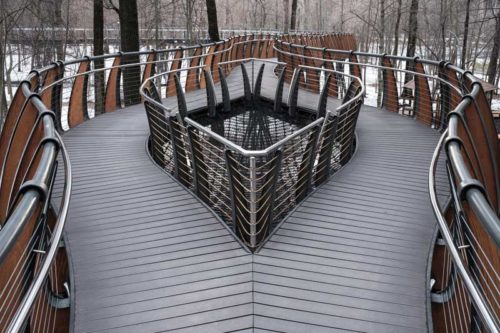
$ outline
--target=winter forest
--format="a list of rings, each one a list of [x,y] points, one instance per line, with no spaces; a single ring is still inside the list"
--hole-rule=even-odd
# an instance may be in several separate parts
[[[132,51],[138,49],[161,49],[177,44],[192,44],[211,39],[219,39],[238,34],[263,32],[268,33],[309,31],[354,33],[359,51],[374,52],[432,59],[444,59],[472,72],[498,88],[500,69],[498,62],[500,45],[500,1],[496,0],[253,0],[66,0],[1,0],[0,21],[0,90],[1,112],[5,112],[18,84],[31,68],[38,68],[60,59],[70,59],[118,51]]]

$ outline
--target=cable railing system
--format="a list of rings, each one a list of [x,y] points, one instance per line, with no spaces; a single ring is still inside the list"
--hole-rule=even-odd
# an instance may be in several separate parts
[[[292,80],[291,74],[296,66],[313,63],[324,68],[348,69],[351,74],[361,78],[366,87],[365,104],[408,116],[443,132],[442,137],[435,151],[429,173],[429,190],[432,206],[438,222],[435,243],[429,255],[429,321],[436,332],[498,332],[500,323],[499,260],[500,228],[499,211],[499,177],[500,155],[497,135],[486,96],[479,80],[470,73],[445,62],[439,62],[410,58],[334,49],[341,43],[332,36],[301,36],[289,35],[275,42],[277,59],[290,65],[288,80]],[[338,93],[343,88],[340,79]],[[307,73],[304,80],[307,87]],[[327,46],[321,49],[318,45]]]
[[[60,134],[96,116],[142,103],[139,86],[155,73],[196,66],[217,68],[219,62],[249,55],[259,58],[274,57],[273,39],[270,33],[263,32],[255,35],[236,36],[219,42],[161,50],[109,54],[67,61],[58,61],[38,70],[33,70],[26,80],[22,82],[10,106],[0,137],[0,325],[0,332],[38,332],[69,331],[72,326],[74,314],[71,307],[74,296],[69,258],[66,253],[63,234],[71,192],[71,165]],[[172,96],[175,92],[174,78],[160,77],[155,80],[163,97]],[[194,86],[186,86],[187,90],[199,89]],[[190,78],[194,72],[186,72],[186,78]]]
[[[71,193],[71,167],[67,152],[55,126],[56,120],[54,113],[46,108],[42,96],[36,93],[39,88],[38,81],[41,77],[34,71],[20,86],[8,114],[1,137],[1,176],[0,199],[1,206],[0,233],[0,331],[5,332],[31,331],[36,332],[53,332],[56,328],[69,331],[69,311],[70,297],[68,260],[64,246],[63,234]],[[62,188],[62,194],[57,198],[52,197],[54,186]]]
[[[276,36],[262,34],[236,36],[221,42],[162,50],[112,54],[54,63],[31,74],[21,85],[13,100],[0,137],[0,331],[15,332],[68,331],[72,324],[73,287],[63,233],[71,192],[71,166],[60,134],[96,116],[144,103],[150,127],[149,151],[154,161],[190,189],[220,217],[249,248],[256,250],[295,206],[349,160],[355,148],[355,127],[361,103],[413,118],[443,133],[429,171],[429,190],[438,228],[429,257],[428,284],[429,324],[437,332],[498,332],[500,312],[499,279],[499,161],[498,141],[488,103],[480,83],[473,75],[448,63],[354,51],[357,45],[351,34],[300,34]],[[106,128],[97,127],[96,131],[106,133]],[[416,149],[433,149],[415,144]]]
[[[219,62],[217,67],[200,66],[177,69],[155,75],[143,83],[142,90],[151,133],[150,148],[153,159],[186,186],[191,189],[222,218],[240,239],[252,250],[257,249],[280,221],[318,185],[325,181],[330,173],[346,163],[353,151],[355,122],[362,102],[363,86],[360,80],[347,74],[325,69],[323,79],[318,78],[318,89],[321,85],[321,93],[314,94],[307,92],[305,97],[299,88],[301,74],[311,68],[304,66],[297,68],[291,84],[285,83],[286,63],[265,59],[267,55],[247,42],[233,44],[235,59]],[[345,81],[351,81],[351,86],[342,103],[338,100],[335,107],[327,108],[328,96],[333,88],[331,76],[342,76]],[[175,96],[162,97],[154,82],[162,76],[175,82]],[[301,103],[305,99],[313,99],[318,108],[306,110]],[[187,87],[197,86],[198,90],[190,91]],[[265,46],[268,40],[260,40]]]

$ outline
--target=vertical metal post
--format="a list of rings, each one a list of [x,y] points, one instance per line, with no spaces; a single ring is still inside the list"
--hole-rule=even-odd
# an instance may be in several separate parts
[[[254,88],[255,81],[254,80],[254,66],[255,60],[252,59],[251,61],[252,63],[252,79],[251,83],[252,93],[253,94],[255,93]]]
[[[257,213],[256,200],[257,192],[257,188],[256,165],[256,161],[254,156],[249,158],[250,170],[250,244],[253,249],[256,245],[256,229],[257,220],[256,222]]]

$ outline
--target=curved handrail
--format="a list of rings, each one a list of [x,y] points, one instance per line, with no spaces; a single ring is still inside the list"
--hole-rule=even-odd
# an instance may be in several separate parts
[[[22,92],[34,105],[38,113],[42,115],[43,129],[44,135],[40,145],[39,150],[43,149],[36,171],[32,179],[22,185],[19,191],[23,195],[5,223],[4,228],[0,230],[0,263],[4,261],[11,252],[32,217],[36,213],[39,205],[47,207],[51,204],[47,202],[51,197],[50,186],[55,176],[58,152],[62,153],[64,165],[64,194],[61,200],[61,205],[49,243],[51,247],[39,250],[44,252],[44,259],[39,263],[40,267],[33,279],[31,284],[20,300],[22,305],[18,309],[8,327],[7,332],[19,332],[25,324],[27,317],[35,304],[35,300],[43,288],[49,274],[49,270],[54,262],[63,237],[63,230],[65,225],[71,194],[71,185],[72,181],[71,166],[65,146],[56,130],[53,115],[45,106],[38,95],[33,95],[28,83],[24,81],[19,88]],[[47,219],[41,215],[36,219]],[[40,215],[49,213],[40,211]]]
[[[440,152],[448,136],[448,129],[441,136],[434,152],[428,174],[428,185],[430,189],[429,193],[432,206],[443,238],[447,246],[460,275],[465,283],[471,295],[471,297],[483,320],[491,332],[498,332],[500,329],[497,322],[493,319],[493,315],[488,307],[484,298],[481,294],[476,284],[471,278],[461,259],[450,231],[447,223],[444,217],[441,213],[441,210],[435,189],[435,175]]]
[[[463,100],[449,113],[446,125],[447,129],[436,148],[429,173],[429,189],[432,207],[436,216],[441,234],[451,255],[453,263],[457,266],[458,270],[470,293],[477,310],[490,331],[498,332],[499,328],[489,304],[485,300],[480,291],[472,279],[471,273],[466,270],[458,252],[457,245],[453,242],[448,225],[438,202],[435,183],[436,164],[444,141],[449,163],[455,174],[455,179],[450,180],[457,182],[459,188],[457,196],[468,203],[482,226],[498,250],[500,246],[500,220],[486,194],[485,185],[480,183],[471,173],[468,167],[471,157],[464,156],[463,143],[460,137],[458,126],[460,122],[464,122],[464,113],[469,106],[478,108],[477,99],[480,92],[480,81],[470,73],[448,63],[429,60],[423,60],[417,57],[412,58],[352,51],[337,50],[300,45],[279,40],[274,45],[275,51],[289,57],[295,57],[322,62],[341,63],[348,65],[356,65],[375,68],[379,70],[389,70],[418,75],[427,79],[431,79],[452,88]],[[462,77],[462,85],[468,80],[471,91],[466,96],[462,95],[463,86],[459,86],[441,77],[422,73],[418,73],[412,70],[402,69],[365,63],[351,59],[351,55],[383,59],[383,58],[430,65],[440,68],[444,67],[452,70]],[[322,53],[322,58],[305,55],[302,51],[306,49]],[[343,55],[346,59],[336,59],[332,56],[324,57],[326,52]],[[283,44],[288,50],[295,49],[297,54],[281,48]],[[493,162],[496,167],[495,172],[498,172],[498,166]],[[484,127],[484,120],[480,119]]]
[[[64,169],[65,177],[67,180],[64,185],[62,205],[59,210],[58,217],[50,242],[50,248],[46,252],[46,256],[35,280],[29,288],[20,308],[7,331],[14,333],[20,331],[28,316],[30,310],[33,306],[38,295],[49,273],[49,271],[57,253],[62,239],[70,202],[72,186],[72,169],[68,153],[60,135],[56,131],[55,134],[60,143],[60,150],[62,153],[64,164]]]
[[[272,46],[273,50],[292,57],[298,57],[309,60],[369,67],[379,70],[388,70],[415,75],[441,83],[451,88],[462,97],[462,100],[448,116],[446,138],[442,138],[435,153],[442,147],[444,141],[449,163],[454,170],[459,183],[463,185],[460,189],[462,197],[471,207],[483,227],[498,249],[500,242],[500,224],[497,214],[489,201],[484,189],[484,184],[480,184],[467,167],[467,156],[464,155],[458,135],[458,127],[462,111],[476,103],[480,82],[473,74],[448,63],[425,59],[361,52],[350,50],[341,50],[296,44],[274,37],[270,39],[247,39],[232,44],[222,50],[215,50],[209,54],[212,56],[231,51],[235,45],[273,40]],[[469,96],[463,96],[464,87],[439,76],[403,69],[346,60],[351,55],[381,59],[385,58],[429,65],[438,68],[447,68],[460,76],[463,84],[467,80],[471,89]],[[208,47],[228,43],[229,39],[219,42],[160,50],[153,50],[134,52],[109,54],[81,59],[77,59],[50,65],[29,74],[28,81],[41,78],[42,74],[62,64],[66,66],[87,61],[103,60],[123,56],[159,54],[190,50],[200,47]],[[173,59],[164,59],[134,63],[129,63],[103,68],[97,68],[61,78],[47,85],[38,87],[38,93],[42,93],[65,81],[98,72],[142,65],[158,64],[207,57],[208,53]],[[22,221],[28,218],[35,208],[36,202],[40,200],[40,192],[30,187],[24,194],[13,213],[8,217],[17,221]],[[0,230],[0,262],[10,248],[14,244],[23,222],[18,223],[6,223],[4,228]],[[71,168],[63,143],[57,148],[55,141],[48,140],[44,143],[46,147],[38,171],[45,176],[49,175],[49,166],[48,162],[59,148],[65,162],[65,168]],[[436,163],[434,158],[429,175],[429,187],[432,205],[442,233],[446,232],[447,225],[442,223],[445,219],[438,205],[433,202],[436,198],[435,175],[430,173],[436,171]],[[289,52],[279,46],[284,45],[290,48],[345,56],[344,61],[333,57],[329,59]],[[48,133],[52,130],[56,137],[54,122],[49,114],[44,114],[43,121]],[[66,216],[66,212],[58,217],[56,231],[63,228]],[[71,179],[66,179],[65,187],[69,185],[68,196],[63,198],[63,206],[70,200]],[[447,243],[456,266],[463,265],[452,252],[453,242]],[[480,314],[490,328],[498,329],[498,327],[490,326],[491,322],[486,311]],[[36,96],[33,100],[39,110],[48,110]],[[488,310],[487,304],[475,304],[479,311],[483,311],[483,305]],[[31,94],[28,87],[23,83],[20,88]],[[310,34],[306,36],[318,37],[325,36],[324,34]],[[26,302],[23,306],[24,312],[30,310]],[[306,69],[312,69],[311,66],[298,65]],[[150,76],[149,80],[165,74]],[[26,315],[19,313],[17,318],[21,318]],[[480,302],[485,301],[478,298],[473,302]],[[321,71],[328,72],[328,68],[321,68]],[[472,288],[463,276],[468,288]],[[148,99],[153,105],[157,101]],[[228,61],[219,61],[220,65]],[[337,74],[347,75],[338,71]],[[141,93],[144,87],[142,84]],[[301,36],[305,34],[296,34]]]

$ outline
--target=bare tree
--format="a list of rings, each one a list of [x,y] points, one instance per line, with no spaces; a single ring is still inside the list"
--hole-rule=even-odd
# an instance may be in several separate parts
[[[395,22],[394,31],[394,45],[393,52],[391,52],[395,55],[398,55],[399,49],[399,30],[402,12],[401,11],[402,4],[402,0],[397,0],[396,20]]]
[[[297,13],[297,0],[292,0],[291,14],[291,18],[290,29],[293,31],[298,30],[296,29]]]
[[[93,9],[93,50],[94,56],[100,55],[104,54],[104,19],[103,0],[94,0]],[[104,110],[104,92],[105,94],[104,72],[99,71],[94,74],[95,82],[95,115],[102,113]],[[104,67],[104,59],[94,60],[94,65],[96,69],[100,69]]]
[[[495,79],[497,71],[499,54],[500,52],[500,10],[499,8],[495,14],[494,12],[495,24],[495,31],[493,41],[493,45],[491,50],[489,63],[487,71],[488,82],[491,84],[495,84]],[[492,8],[492,11],[496,10]]]
[[[464,25],[464,29],[463,40],[461,58],[461,69],[465,69],[466,60],[467,54],[467,48],[468,38],[469,28],[470,10],[470,6],[471,0],[466,0],[466,7],[465,16],[466,14]]]
[[[411,0],[410,12],[409,19],[408,36],[408,40],[406,56],[409,57],[415,57],[416,46],[418,27],[418,17],[417,19],[418,12],[419,0]]]
[[[284,33],[288,33],[289,31],[289,0],[284,0]]]
[[[380,12],[379,17],[378,40],[378,53],[383,55],[385,47],[385,0],[379,0],[379,8]],[[383,77],[381,71],[378,71],[378,88],[377,101],[377,105],[381,105],[382,100],[383,84]]]
[[[139,31],[137,5],[137,0],[119,0],[119,6],[117,7],[112,0],[109,0],[105,7],[113,9],[114,11],[118,13],[120,24],[120,47],[122,52],[130,52],[139,51]],[[141,101],[139,92],[140,84],[140,67],[138,66],[123,67],[122,73],[124,97],[125,106],[137,104]],[[121,63],[125,65],[139,62],[139,55],[132,55],[122,56]]]
[[[195,0],[181,0],[181,2],[185,16],[186,28],[186,39],[190,42],[193,38],[193,24],[194,16],[193,18]]]
[[[217,9],[215,0],[206,0],[207,13],[208,23],[208,30],[210,38],[213,41],[218,41],[220,40],[219,35],[218,24],[217,13]]]

